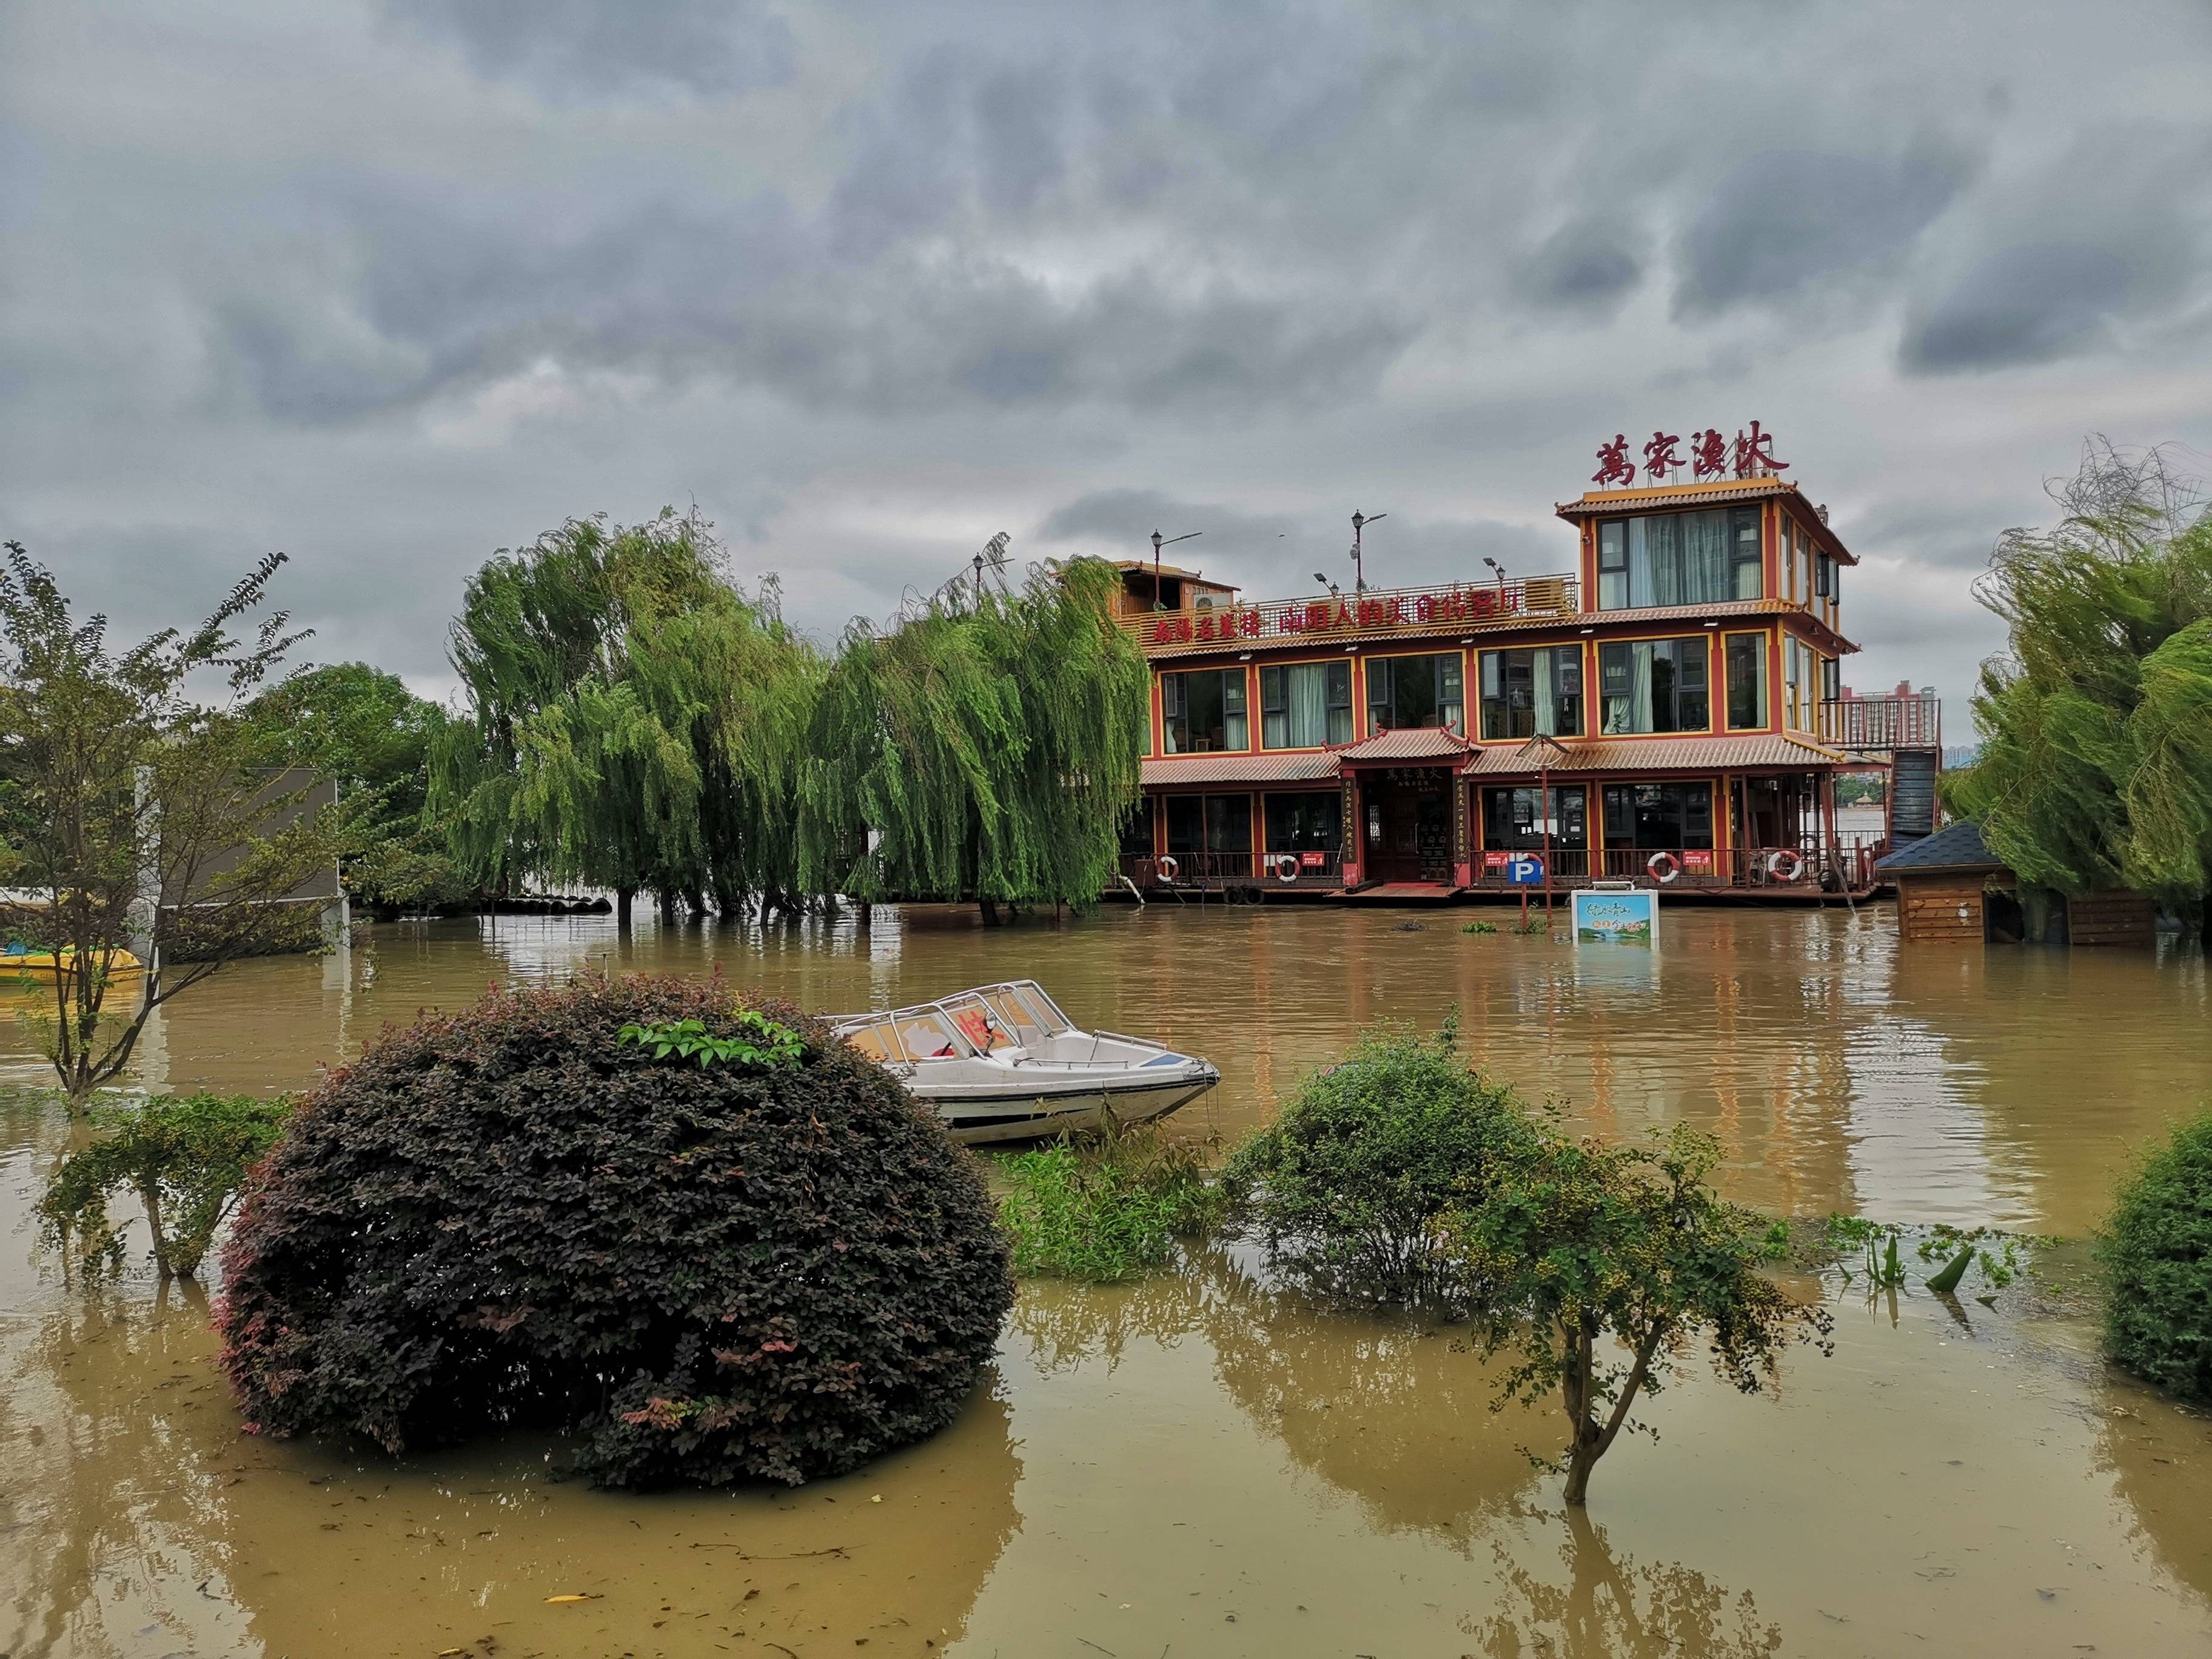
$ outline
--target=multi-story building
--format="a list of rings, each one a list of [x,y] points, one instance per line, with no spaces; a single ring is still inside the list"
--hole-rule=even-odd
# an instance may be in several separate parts
[[[1571,568],[1556,574],[1252,602],[1196,572],[1141,561],[1125,564],[1120,622],[1136,634],[1153,672],[1143,806],[1124,836],[1124,872],[1138,882],[1411,896],[1504,887],[1514,854],[1547,853],[1553,881],[1627,880],[1716,893],[1863,891],[1887,833],[1837,829],[1833,777],[1940,748],[1933,698],[1844,698],[1841,690],[1843,576],[1857,561],[1795,483],[1761,472],[1751,477],[1593,491],[1556,509],[1577,537]]]

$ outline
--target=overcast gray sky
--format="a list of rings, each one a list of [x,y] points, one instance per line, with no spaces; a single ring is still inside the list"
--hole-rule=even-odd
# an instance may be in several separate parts
[[[0,525],[127,629],[197,616],[263,551],[292,556],[280,585],[326,660],[364,656],[442,696],[446,624],[472,568],[572,514],[697,504],[728,538],[737,574],[779,571],[793,618],[822,635],[939,582],[1002,528],[1019,555],[1136,552],[1151,530],[1205,532],[1183,554],[1265,598],[1343,572],[1352,510],[1391,514],[1370,537],[1370,579],[1392,584],[1567,568],[1573,539],[1550,509],[1584,488],[1601,440],[1759,421],[1864,562],[1845,592],[1862,690],[1909,678],[1960,695],[1998,635],[1968,590],[2001,528],[2046,518],[2043,480],[2071,471],[2085,434],[2187,447],[2186,466],[2212,471],[2212,9],[2201,1],[1364,6],[1228,3],[785,5],[777,0],[0,1]]]

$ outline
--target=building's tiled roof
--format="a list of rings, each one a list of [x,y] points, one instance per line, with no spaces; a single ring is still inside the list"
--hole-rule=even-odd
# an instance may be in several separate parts
[[[1437,728],[1406,728],[1382,732],[1338,751],[1343,761],[1356,763],[1401,760],[1445,759],[1457,761],[1469,750],[1469,743],[1451,731]]]
[[[1778,476],[1752,478],[1718,480],[1639,489],[1590,490],[1574,501],[1555,505],[1557,516],[1571,520],[1611,516],[1649,507],[1691,507],[1791,497],[1800,516],[1827,551],[1847,565],[1858,562],[1820,517],[1815,506],[1802,495],[1796,482]]]
[[[1733,736],[1667,738],[1563,742],[1568,758],[1551,762],[1554,772],[1638,773],[1781,768],[1827,769],[1840,763],[1840,752],[1797,738],[1775,734],[1750,733]],[[1486,775],[1532,775],[1538,769],[1534,758],[1524,754],[1522,744],[1485,746],[1467,770]]]
[[[1874,866],[1878,875],[1942,870],[1990,870],[2004,868],[2003,862],[1987,848],[1978,824],[1963,819],[1885,856]]]
[[[1338,776],[1338,750],[1279,753],[1200,755],[1146,759],[1142,763],[1142,782],[1148,787],[1188,784],[1255,783],[1331,779]]]

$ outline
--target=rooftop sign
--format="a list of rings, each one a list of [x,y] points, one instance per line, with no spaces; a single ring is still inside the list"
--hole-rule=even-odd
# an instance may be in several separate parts
[[[1562,574],[1489,584],[1403,590],[1145,614],[1123,618],[1148,646],[1232,642],[1285,643],[1316,636],[1387,634],[1498,621],[1517,617],[1571,615],[1577,611],[1576,580]]]
[[[1658,428],[1642,447],[1646,477],[1655,484],[1689,464],[1695,482],[1723,477],[1732,465],[1736,478],[1769,476],[1788,469],[1790,464],[1773,456],[1774,435],[1762,431],[1759,421],[1751,421],[1748,434],[1739,428],[1732,447],[1717,428],[1691,434],[1686,458],[1677,448],[1685,440]],[[1601,444],[1596,453],[1600,465],[1591,482],[1600,486],[1634,487],[1638,469],[1629,454],[1629,439],[1619,433],[1610,443]]]

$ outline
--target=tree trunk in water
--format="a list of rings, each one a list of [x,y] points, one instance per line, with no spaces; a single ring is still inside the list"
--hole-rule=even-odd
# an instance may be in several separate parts
[[[868,931],[872,928],[872,905],[870,902],[861,901],[857,907],[858,913],[857,916],[858,927],[861,931]]]
[[[996,902],[989,898],[982,898],[978,901],[984,926],[995,927],[1000,922]]]
[[[164,1239],[162,1213],[160,1190],[156,1184],[142,1184],[139,1190],[149,1222],[155,1262],[159,1278],[164,1281],[172,1276],[172,1270]]]
[[[1588,1481],[1598,1455],[1595,1447],[1594,1424],[1577,1433],[1575,1443],[1570,1450],[1569,1467],[1563,1496],[1567,1504],[1577,1508],[1585,1506]]]
[[[659,920],[663,927],[672,927],[677,921],[678,896],[672,890],[661,890],[658,895]]]
[[[622,888],[617,890],[616,910],[618,933],[627,937],[632,931],[634,889]]]

